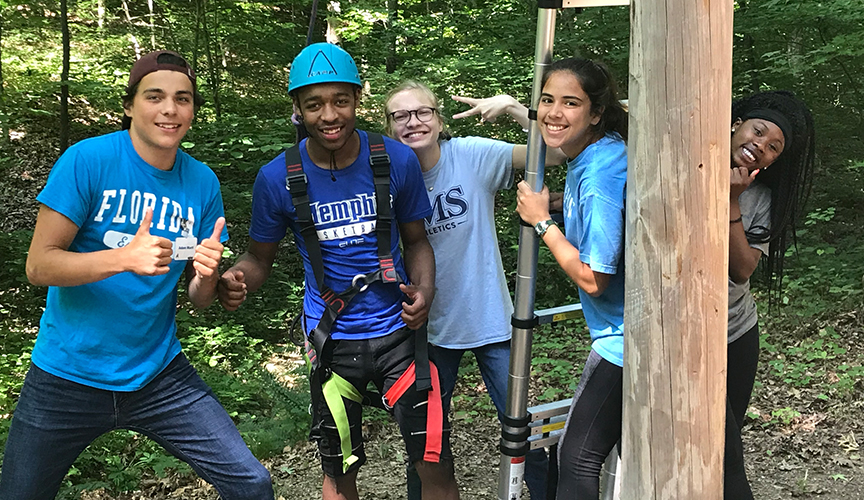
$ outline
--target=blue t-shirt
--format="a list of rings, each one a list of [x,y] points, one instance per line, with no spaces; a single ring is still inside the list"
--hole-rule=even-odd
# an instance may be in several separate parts
[[[369,161],[369,147],[366,132],[357,130],[361,141],[360,153],[355,162],[343,169],[332,171],[317,167],[308,157],[305,140],[300,143],[301,158],[308,181],[308,193],[313,220],[317,229],[323,260],[325,284],[338,293],[349,288],[355,275],[372,273],[379,268],[375,227],[377,213],[373,177]],[[250,236],[253,240],[264,243],[280,242],[290,227],[304,262],[306,291],[304,301],[307,330],[311,331],[320,320],[324,307],[311,266],[304,240],[299,231],[296,212],[286,184],[286,168],[284,153],[261,168],[255,181]],[[403,295],[397,285],[378,282],[356,296],[334,323],[331,333],[333,339],[366,339],[384,336],[405,326],[401,318]],[[419,162],[411,148],[385,137],[385,147],[391,162],[391,209],[398,223],[412,222],[430,216],[431,210],[425,191]],[[391,250],[397,272],[407,283],[407,278],[399,247],[398,224],[392,224]]]
[[[593,297],[579,288],[584,315],[592,338],[592,349],[608,361],[618,366],[623,366],[624,250],[625,199],[627,157],[625,142],[616,134],[608,134],[596,142],[590,145],[568,164],[564,198],[565,237],[579,250],[581,262],[589,265],[593,271],[612,275],[608,287],[599,297]]]
[[[513,179],[512,158],[513,144],[484,138],[466,137],[440,142],[441,154],[437,164],[423,174],[432,208],[432,215],[426,219],[426,234],[435,252],[437,292],[430,311],[428,329],[430,342],[438,346],[451,349],[470,349],[507,340],[511,337],[510,318],[513,308],[501,259],[495,223],[494,202],[496,191],[510,187]]]
[[[154,212],[150,233],[174,241],[187,230],[200,241],[211,236],[216,219],[224,215],[218,180],[211,169],[179,150],[171,171],[162,171],[145,162],[136,152],[127,130],[80,141],[64,153],[54,166],[38,201],[70,219],[79,229],[68,250],[83,253],[122,247],[134,238],[147,207]],[[164,369],[182,349],[176,337],[175,312],[177,304],[177,283],[189,261],[173,261],[167,275],[145,276],[124,272],[96,282],[72,287],[50,286],[32,359],[38,367],[56,376],[95,388],[118,391],[132,391],[142,388]],[[227,240],[227,231],[223,231],[221,240]]]

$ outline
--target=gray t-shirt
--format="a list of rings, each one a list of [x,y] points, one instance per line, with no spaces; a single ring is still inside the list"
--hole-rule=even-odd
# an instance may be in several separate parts
[[[499,250],[494,215],[494,196],[497,191],[511,186],[513,178],[512,158],[513,144],[474,136],[441,141],[441,156],[437,164],[423,175],[433,213],[425,222],[427,236],[435,254],[437,292],[430,310],[428,329],[430,342],[441,347],[453,349],[468,349],[508,340],[511,333],[509,322],[513,309]]]
[[[750,292],[750,280],[740,284],[736,283],[730,278],[728,282],[729,303],[728,310],[728,335],[727,342],[731,343],[741,337],[755,325],[758,320],[755,300]],[[771,190],[760,183],[754,182],[738,197],[745,231],[751,231],[755,228],[766,231],[770,229]],[[760,250],[764,256],[768,254],[769,243],[750,242],[750,247]]]

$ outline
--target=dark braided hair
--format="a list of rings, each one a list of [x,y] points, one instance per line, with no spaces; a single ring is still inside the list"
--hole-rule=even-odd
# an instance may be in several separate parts
[[[609,70],[604,64],[583,58],[573,57],[558,60],[552,63],[545,72],[542,79],[542,87],[546,84],[552,74],[559,71],[567,71],[575,76],[590,100],[592,113],[599,115],[601,120],[595,125],[591,126],[591,131],[600,138],[609,132],[617,132],[626,142],[628,135],[628,118],[627,113],[619,101],[616,83]]]
[[[807,105],[789,91],[780,90],[758,93],[732,104],[732,123],[754,109],[769,109],[783,114],[791,126],[790,137],[785,137],[785,147],[774,163],[760,171],[755,179],[770,189],[771,201],[770,228],[755,227],[745,232],[748,240],[754,243],[769,243],[768,255],[762,260],[764,276],[769,288],[769,303],[778,295],[782,282],[784,257],[790,233],[794,244],[796,225],[808,197],[812,183],[812,172],[815,162],[815,134],[813,118]]]

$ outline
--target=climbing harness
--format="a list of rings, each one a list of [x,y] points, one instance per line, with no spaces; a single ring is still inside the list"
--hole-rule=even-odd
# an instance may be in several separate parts
[[[398,285],[403,281],[396,271],[391,250],[391,236],[393,217],[390,207],[390,159],[380,134],[367,132],[377,211],[375,232],[377,241],[378,269],[372,273],[355,275],[349,288],[341,292],[334,291],[325,283],[322,251],[311,212],[307,177],[303,170],[299,143],[285,151],[286,185],[297,213],[297,220],[307,251],[319,293],[326,306],[316,327],[307,333],[305,321],[302,328],[306,334],[306,357],[310,367],[310,380],[317,379],[329,410],[334,419],[340,439],[344,472],[359,459],[352,452],[348,416],[342,397],[361,404],[369,404],[390,410],[409,387],[415,383],[418,391],[429,392],[427,415],[427,439],[424,460],[436,461],[440,458],[443,416],[437,370],[429,360],[426,325],[415,331],[415,360],[394,385],[383,397],[371,394],[365,399],[359,390],[329,368],[335,343],[331,336],[334,323],[354,297],[376,282]]]

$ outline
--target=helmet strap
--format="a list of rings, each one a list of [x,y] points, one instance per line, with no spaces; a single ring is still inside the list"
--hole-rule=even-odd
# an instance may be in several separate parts
[[[335,151],[330,151],[330,171],[331,181],[334,182],[337,180],[334,173],[334,170],[336,170],[336,166]]]

